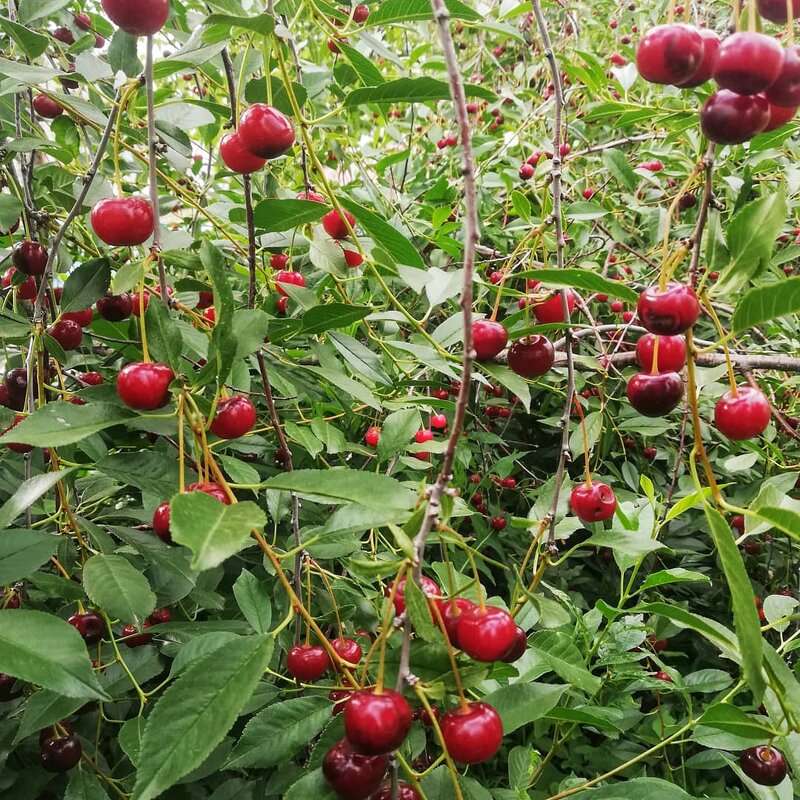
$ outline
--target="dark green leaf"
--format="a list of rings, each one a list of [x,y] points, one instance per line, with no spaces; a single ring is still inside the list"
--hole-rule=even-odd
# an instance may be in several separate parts
[[[518,683],[500,688],[486,696],[485,701],[493,706],[502,717],[504,734],[508,734],[545,716],[556,704],[564,692],[568,687],[564,685],[550,684]]]
[[[109,796],[98,778],[91,769],[82,765],[71,771],[69,783],[64,796],[64,800],[109,800]]]
[[[419,410],[415,408],[401,409],[387,416],[382,425],[377,450],[379,460],[385,460],[406,449],[416,433],[422,426]]]
[[[109,616],[127,623],[141,622],[152,612],[156,605],[156,598],[146,578],[122,555],[99,555],[90,557],[83,567],[83,583],[87,593],[94,604],[105,611]]]
[[[384,0],[377,9],[372,11],[364,27],[369,27],[397,22],[417,20],[433,20],[433,15],[430,3],[426,0]],[[446,0],[445,4],[452,19],[459,19],[477,21],[482,19],[480,14],[468,6],[456,0]]]
[[[594,293],[600,293],[621,299],[634,305],[638,302],[638,293],[621,281],[608,280],[598,273],[576,268],[561,269],[543,269],[531,270],[520,273],[517,277],[534,278],[548,285],[578,289]]]
[[[22,483],[19,487],[0,509],[0,529],[6,528],[27,509],[31,507],[40,497],[53,488],[58,481],[63,479],[74,471],[74,467],[67,469],[34,476]]]
[[[314,798],[314,800],[338,800],[339,796],[331,788],[324,776],[321,769],[317,769],[303,776],[300,780],[293,784],[283,796],[283,800],[309,800],[309,798]]]
[[[577,688],[589,693],[596,691],[600,684],[599,678],[589,673],[584,664],[584,659],[571,637],[567,634],[556,631],[540,631],[533,636],[530,645],[532,650],[560,677]]]
[[[110,263],[105,257],[85,262],[73,270],[66,279],[61,300],[61,308],[63,312],[83,310],[89,308],[108,291],[111,280],[111,272]]]
[[[735,309],[732,320],[732,332],[736,333],[780,317],[796,314],[800,309],[800,276],[789,278],[770,285],[749,290],[738,303]]]
[[[263,581],[261,581],[247,569],[243,569],[233,585],[233,592],[237,603],[244,617],[256,633],[267,633],[270,629],[272,617],[272,598]]]
[[[85,704],[85,698],[66,697],[58,693],[44,689],[35,692],[26,699],[24,710],[20,726],[15,737],[15,742],[19,742],[46,727],[69,717]]]
[[[23,208],[21,203],[18,198],[11,194],[0,195],[0,231],[8,231],[19,219]]]
[[[240,28],[256,32],[265,36],[271,34],[274,29],[274,20],[272,16],[266,13],[252,16],[238,16],[226,14],[212,14],[208,16],[205,22],[208,25],[216,25],[224,27],[228,29],[233,28]]]
[[[419,637],[428,642],[441,641],[442,635],[432,620],[431,610],[423,592],[408,573],[404,591],[404,597],[408,615],[415,632]]]
[[[338,46],[340,51],[348,60],[358,76],[365,86],[374,86],[386,82],[380,71],[371,60],[362,54],[356,49],[342,41],[338,41]],[[376,13],[378,13],[387,5],[384,3]]]
[[[345,99],[345,107],[351,107],[367,104],[389,104],[413,102],[426,102],[451,99],[449,83],[425,76],[417,78],[401,78],[370,87],[356,88]],[[464,90],[467,97],[478,97],[493,103],[497,95],[484,87],[472,84],[465,84]]]
[[[47,48],[49,44],[49,38],[11,20],[5,17],[0,16],[0,26],[19,46],[28,57],[34,59],[41,55]]]
[[[133,36],[118,28],[112,37],[108,52],[109,64],[114,72],[122,71],[127,77],[133,77],[142,72],[143,67],[137,56],[138,37]]]
[[[28,576],[46,562],[54,555],[59,543],[59,537],[42,531],[27,530],[8,530],[0,534],[0,584],[7,585]]]
[[[152,358],[157,361],[168,364],[176,373],[180,371],[183,343],[180,329],[171,317],[170,312],[164,303],[154,295],[145,312],[145,320],[148,345]]]
[[[302,324],[301,333],[309,335],[322,333],[328,330],[344,328],[363,319],[372,312],[372,308],[368,306],[349,305],[342,303],[332,303],[324,305],[316,306],[305,313],[301,318]]]
[[[346,198],[339,198],[342,205],[355,216],[357,225],[363,227],[372,240],[394,259],[396,263],[423,269],[425,265],[418,251],[410,241],[399,231],[383,219],[368,209]]]
[[[319,202],[299,199],[267,199],[260,202],[254,210],[254,221],[258,230],[269,233],[288,231],[303,225],[319,221],[330,209],[327,205]]]

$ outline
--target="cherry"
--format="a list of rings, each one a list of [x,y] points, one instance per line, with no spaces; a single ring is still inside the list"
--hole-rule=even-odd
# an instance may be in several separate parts
[[[33,109],[39,116],[50,119],[54,119],[60,116],[64,113],[64,108],[55,100],[46,95],[39,94],[35,96],[32,102]]]
[[[762,132],[769,132],[781,127],[792,120],[795,116],[797,112],[798,108],[785,108],[768,103],[769,107],[769,122]]]
[[[397,800],[421,800],[421,796],[412,785],[401,780],[396,783],[398,787]],[[393,800],[392,786],[389,782],[380,787],[378,791],[371,796],[371,800]]]
[[[507,520],[502,516],[493,516],[490,522],[491,527],[495,530],[503,530],[507,525]]]
[[[704,53],[703,41],[695,28],[682,24],[667,24],[654,27],[645,34],[637,46],[636,62],[639,73],[648,82],[660,84],[677,84],[690,79],[702,64]]]
[[[627,397],[632,406],[642,415],[656,417],[665,415],[677,407],[683,396],[683,381],[680,375],[674,372],[669,372],[654,374],[645,372],[632,376],[627,386]]]
[[[79,311],[69,312],[63,313],[60,318],[62,320],[70,320],[75,322],[82,327],[85,327],[91,324],[93,320],[93,312],[91,308],[87,308]]]
[[[9,397],[9,405],[12,409],[21,410],[24,406],[27,395],[27,370],[23,366],[9,370],[6,374],[4,381]]]
[[[281,270],[285,268],[289,261],[289,255],[282,253],[275,253],[270,256],[270,268],[277,270]]]
[[[713,142],[730,145],[743,143],[764,130],[770,122],[770,107],[768,101],[761,95],[745,96],[726,90],[720,90],[710,96],[701,109],[700,116],[703,133]]]
[[[250,399],[243,396],[233,396],[221,399],[217,406],[215,417],[210,426],[210,431],[220,438],[233,439],[243,436],[252,429],[256,421],[256,410]]]
[[[267,160],[256,156],[244,146],[238,131],[233,131],[223,137],[220,143],[220,155],[227,168],[234,172],[247,175],[262,169],[265,165]]]
[[[787,10],[787,3],[783,0],[757,0],[757,7],[760,15],[764,18],[775,23],[784,24],[788,21]],[[800,0],[792,0],[793,16],[794,19],[800,18]]]
[[[142,244],[153,234],[154,222],[153,208],[149,200],[142,197],[129,197],[125,198],[105,198],[99,201],[93,206],[90,216],[91,225],[96,235],[105,243],[112,246],[133,246]]]
[[[508,334],[504,326],[499,322],[488,319],[479,319],[473,323],[473,344],[476,356],[479,361],[487,361],[492,359],[504,349],[508,340]]]
[[[152,522],[152,526],[158,537],[167,544],[173,544],[170,529],[170,506],[169,502],[163,502],[154,511]]]
[[[448,420],[445,414],[436,414],[431,417],[431,427],[441,430],[447,427]]]
[[[97,300],[96,307],[99,315],[106,320],[113,322],[117,322],[122,321],[130,317],[133,312],[134,303],[133,298],[129,293],[124,293],[117,295],[107,295]]]
[[[575,486],[571,492],[570,503],[573,512],[582,522],[591,523],[603,521],[613,516],[616,509],[616,498],[612,489],[604,483],[595,481],[591,483],[583,483]]]
[[[287,294],[280,284],[290,284],[302,287],[306,285],[304,276],[298,272],[282,270],[276,273],[274,277],[278,294],[285,297]]]
[[[15,290],[18,298],[22,300],[33,300],[37,294],[37,286],[35,276],[29,276],[24,279],[22,283],[17,286]],[[14,267],[10,267],[3,275],[2,280],[2,289],[8,289],[12,284],[13,278],[17,271]]]
[[[515,640],[511,647],[503,656],[501,660],[506,663],[513,663],[519,659],[527,651],[527,637],[525,631],[519,626],[517,626]]]
[[[381,429],[377,426],[371,426],[366,432],[364,438],[366,444],[372,447],[377,447],[380,437]]]
[[[740,766],[745,775],[758,784],[764,786],[776,786],[783,782],[787,774],[787,767],[785,758],[782,752],[769,745],[761,745],[745,749],[740,755]]]
[[[170,399],[169,385],[175,377],[173,370],[167,365],[162,363],[152,363],[134,362],[126,365],[121,369],[117,378],[117,392],[124,403],[131,408],[139,410],[152,410],[163,407]]]
[[[122,631],[122,637],[126,646],[131,649],[146,645],[152,640],[152,634],[144,632],[147,628],[151,627],[151,623],[146,620],[142,625],[143,632],[137,632],[137,629],[132,625],[125,625]]]
[[[162,28],[168,18],[170,9],[169,0],[102,0],[102,7],[110,20],[127,33],[133,36],[145,36],[154,34]]]
[[[218,501],[227,505],[231,505],[231,499],[220,484],[215,482],[196,482],[186,486],[186,492],[200,491],[212,497]]]
[[[453,648],[461,649],[458,634],[458,627],[463,614],[475,608],[475,604],[467,598],[461,597],[456,597],[441,604],[440,608],[442,618],[449,641]]]
[[[516,625],[510,614],[503,609],[490,606],[482,607],[476,606],[461,613],[457,631],[457,636],[460,648],[476,661],[491,662],[500,660],[514,644],[516,636]]]
[[[422,590],[429,602],[429,606],[435,601],[441,608],[441,602],[442,592],[438,585],[431,579],[425,576],[421,577]],[[397,616],[402,615],[406,609],[406,605],[404,595],[407,578],[403,577],[399,582],[393,598],[393,603]],[[389,584],[386,588],[384,593],[387,597],[391,595],[393,584]],[[432,616],[435,620],[436,616],[432,609]]]
[[[11,451],[18,453],[27,453],[33,451],[33,446],[20,443],[11,443],[6,445]],[[1,432],[5,433],[11,430],[25,418],[22,414],[17,414],[11,424]]]
[[[0,673],[0,702],[8,702],[18,697],[22,694],[22,687],[18,685],[16,678],[4,673]]]
[[[650,333],[643,335],[636,343],[636,354],[637,362],[643,370],[653,372],[654,356],[656,357],[656,372],[679,372],[686,363],[686,350],[685,339],[682,335],[670,336],[659,336]],[[655,346],[657,340],[659,348],[655,354]]]
[[[335,239],[341,239],[345,238],[349,235],[349,231],[344,220],[345,217],[351,228],[355,225],[355,216],[344,210],[344,219],[340,212],[334,209],[323,216],[322,221],[322,226],[329,236]]]
[[[769,404],[763,393],[758,389],[748,385],[738,387],[735,394],[731,391],[726,392],[716,403],[714,415],[714,420],[717,427],[723,435],[735,441],[753,438],[761,435],[769,424],[771,413]]]
[[[140,292],[133,296],[133,301],[132,311],[135,317],[141,317],[146,311],[149,305],[151,292],[147,288],[142,288]]]
[[[24,241],[17,245],[14,249],[12,257],[12,263],[15,269],[28,275],[42,275],[45,270],[48,258],[48,252],[46,248],[38,242],[28,241]]]
[[[167,607],[161,607],[153,610],[148,619],[151,625],[165,624],[172,621],[172,615],[170,609]]]
[[[74,350],[78,349],[83,338],[83,327],[73,320],[63,318],[47,329],[47,333],[66,351]]]
[[[561,293],[560,292],[555,294],[545,301],[534,306],[533,311],[534,315],[539,323],[545,324],[565,322]],[[567,305],[570,315],[575,308],[575,294],[571,289],[567,289]]]
[[[355,640],[344,637],[340,637],[331,641],[331,647],[338,656],[349,665],[357,665],[361,660],[363,653],[361,647]],[[338,669],[338,665],[334,663],[334,668]]]
[[[737,530],[739,534],[743,534],[745,529],[745,521],[743,515],[734,515],[731,519],[731,526]]]
[[[299,681],[312,682],[317,680],[331,667],[331,662],[327,652],[323,646],[306,644],[293,646],[287,653],[286,663],[288,672]]]
[[[783,63],[783,48],[775,39],[767,35],[751,31],[743,31],[727,37],[722,43],[720,47],[714,72],[714,77],[720,87],[742,95],[753,95],[768,89],[779,77]]]
[[[665,682],[675,683],[674,682],[673,678],[666,672],[662,670],[657,672],[651,676],[655,679]]]
[[[501,719],[492,706],[486,703],[469,703],[466,709],[458,708],[446,712],[441,719],[440,726],[444,743],[449,754],[454,760],[464,764],[477,764],[492,758],[498,751],[502,742],[503,730]]]
[[[522,180],[529,180],[533,177],[535,173],[535,169],[533,165],[527,163],[523,163],[519,168],[518,172],[519,176]]]
[[[67,619],[69,624],[75,627],[87,644],[95,644],[102,640],[106,627],[103,617],[97,611],[90,611],[82,614],[74,614]]]
[[[71,734],[62,738],[48,738],[41,746],[40,755],[42,766],[46,771],[56,773],[63,773],[75,767],[81,759],[82,747],[76,735]]]
[[[700,313],[700,304],[694,291],[690,286],[671,281],[663,292],[656,284],[647,288],[641,293],[637,305],[637,312],[642,325],[651,333],[662,335],[674,335],[682,333],[692,327]]]
[[[83,31],[90,31],[92,24],[92,18],[88,14],[84,13],[79,13],[74,16],[74,22],[77,28]]]
[[[212,291],[200,291],[197,304],[196,304],[195,308],[199,310],[203,310],[207,309],[213,305],[214,300]]]
[[[773,105],[785,108],[797,108],[800,104],[800,46],[790,44],[783,52],[783,61],[780,74],[776,80],[765,92],[766,99]]]
[[[359,252],[343,249],[343,253],[346,263],[349,268],[356,268],[362,264],[364,259],[362,255]]]
[[[62,43],[68,45],[73,45],[75,40],[73,34],[67,27],[59,26],[52,31],[51,34],[53,38]]]
[[[434,439],[434,434],[432,430],[428,429],[423,429],[415,432],[415,442],[421,444],[425,443]]]
[[[366,800],[380,784],[386,772],[388,761],[386,755],[369,756],[358,753],[347,739],[342,739],[327,752],[323,761],[322,770],[327,781],[337,794],[346,800]]]
[[[651,460],[655,459],[657,455],[657,449],[654,447],[644,447],[642,451],[644,458]]]
[[[264,103],[256,103],[244,111],[241,116],[239,122],[238,132],[242,145],[256,157],[266,159],[273,159],[285,154],[295,143],[295,134],[291,119],[277,109]]]
[[[411,708],[401,694],[391,690],[384,689],[380,694],[375,690],[364,690],[355,692],[347,703],[344,714],[344,725],[346,737],[356,750],[367,755],[380,755],[397,749],[405,739],[413,720]]]
[[[327,203],[326,198],[322,195],[316,192],[310,191],[304,191],[296,194],[296,199],[306,200],[316,202],[323,203]]]
[[[555,359],[555,352],[552,344],[548,338],[542,335],[532,335],[516,341],[508,349],[508,366],[516,373],[526,378],[530,378],[540,376],[548,372],[553,366]]]
[[[683,88],[693,88],[701,85],[711,79],[713,76],[718,56],[720,45],[720,41],[718,35],[713,31],[707,28],[700,28],[696,30],[703,42],[703,55],[700,65],[690,77],[682,82],[675,84]]]
[[[335,717],[343,712],[347,703],[352,695],[352,691],[344,690],[330,690],[328,697],[334,704],[332,711],[332,713]]]

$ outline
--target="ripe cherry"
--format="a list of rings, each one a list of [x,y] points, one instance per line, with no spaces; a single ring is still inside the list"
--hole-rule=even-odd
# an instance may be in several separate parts
[[[162,28],[168,18],[170,9],[169,0],[102,0],[102,7],[109,19],[124,31],[133,36],[145,36],[154,34]]]
[[[643,335],[636,343],[636,354],[637,362],[643,370],[652,372],[655,356],[657,372],[679,372],[686,363],[686,350],[685,339],[682,335],[670,336],[659,336],[649,333]],[[657,354],[655,349],[656,340],[658,344]]]
[[[331,647],[341,659],[351,665],[357,665],[360,661],[363,655],[361,647],[355,640],[344,637],[340,637],[331,641]],[[339,667],[335,663],[334,668]]]
[[[172,617],[171,610],[167,607],[160,607],[153,610],[148,619],[151,625],[165,624],[172,621]]]
[[[78,349],[82,341],[83,335],[83,329],[80,324],[72,320],[62,318],[47,329],[47,333],[66,351],[74,350]]]
[[[642,324],[649,332],[660,335],[676,335],[685,332],[694,324],[700,314],[700,305],[694,290],[688,285],[672,282],[663,291],[657,286],[650,286],[641,293],[637,305],[637,312]]]
[[[768,89],[777,79],[780,74],[783,63],[783,48],[773,37],[752,31],[743,31],[727,37],[722,43],[720,47],[714,72],[714,77],[720,87],[742,95],[753,95]]]
[[[167,544],[173,544],[170,529],[170,506],[169,502],[163,502],[154,511],[152,522],[152,527],[159,538]]]
[[[447,418],[445,414],[436,414],[431,417],[431,427],[441,430],[446,428],[448,422]]]
[[[703,54],[700,65],[691,76],[682,82],[675,84],[683,88],[691,88],[699,86],[711,79],[713,76],[716,65],[720,45],[720,41],[718,35],[714,31],[707,28],[696,29],[702,40],[703,44]]]
[[[533,165],[527,163],[523,163],[519,168],[518,172],[519,176],[522,180],[529,180],[533,177],[535,173],[535,169]]]
[[[710,96],[701,109],[700,116],[703,133],[712,141],[718,144],[728,145],[739,144],[747,141],[757,134],[765,130],[770,122],[770,105],[762,95],[740,95],[728,90],[721,89]]]
[[[678,84],[691,78],[701,65],[704,53],[703,41],[695,28],[682,24],[664,24],[650,29],[641,39],[637,48],[636,62],[639,73],[648,82],[660,84]]]
[[[765,92],[766,99],[773,105],[786,108],[797,108],[800,104],[800,48],[796,45],[789,45],[783,52],[783,61],[780,74],[776,80]]]
[[[441,609],[441,603],[442,593],[440,587],[431,579],[425,576],[421,576],[422,591],[428,599],[430,605],[435,601]],[[397,616],[402,615],[406,609],[406,605],[404,595],[406,584],[408,579],[404,577],[399,580],[393,599],[393,603]],[[392,595],[393,584],[389,584],[386,588],[384,594],[388,597]],[[432,610],[432,618],[436,618],[435,614]]]
[[[243,436],[252,429],[256,421],[256,410],[249,398],[242,396],[233,396],[222,399],[218,404],[215,416],[210,426],[211,432],[223,439],[234,439]]]
[[[352,17],[354,21],[359,24],[365,23],[369,16],[370,13],[368,5],[360,4],[355,6],[352,13]]]
[[[462,615],[466,612],[475,608],[475,604],[466,598],[462,597],[456,597],[441,604],[440,609],[442,618],[449,641],[452,647],[460,649],[460,645],[458,635],[458,628]]]
[[[133,246],[142,244],[153,234],[154,222],[153,208],[149,200],[142,197],[128,197],[126,198],[105,198],[97,202],[92,209],[90,219],[95,234],[105,243],[112,246]]]
[[[114,322],[122,321],[130,317],[133,311],[134,304],[133,297],[128,293],[124,293],[117,295],[106,295],[98,300],[96,304],[98,314],[103,318],[109,321]]]
[[[87,644],[95,644],[102,639],[106,629],[106,625],[102,616],[97,611],[91,611],[81,614],[74,614],[68,618],[68,623],[78,631]]]
[[[501,660],[506,663],[513,663],[519,659],[527,651],[527,637],[525,631],[519,626],[517,626],[515,640],[511,647],[503,656]]]
[[[411,726],[413,718],[411,708],[401,694],[391,690],[384,689],[380,694],[373,690],[366,690],[355,692],[347,704],[344,714],[344,725],[346,737],[355,749],[367,755],[380,755],[396,749],[402,744]]]
[[[487,361],[495,357],[505,348],[508,340],[508,334],[504,326],[499,322],[488,319],[479,319],[473,323],[473,344],[477,359],[481,361]]]
[[[594,481],[590,484],[584,483],[576,485],[571,492],[570,503],[573,513],[582,521],[586,523],[593,523],[603,521],[613,516],[617,505],[614,492],[606,483]]]
[[[61,773],[68,771],[77,765],[81,759],[82,749],[79,739],[74,733],[67,736],[58,738],[54,737],[46,739],[41,746],[40,755],[42,767],[48,772]]]
[[[458,708],[446,712],[441,719],[440,726],[444,743],[449,754],[455,761],[465,764],[477,764],[492,758],[498,751],[502,742],[503,730],[501,719],[492,706],[486,703],[469,703],[466,709]]]
[[[376,426],[372,426],[366,431],[364,439],[366,444],[372,447],[376,447],[379,443],[381,428]]]
[[[784,24],[788,21],[787,10],[787,3],[783,0],[757,0],[757,6],[759,14],[765,19],[780,24]],[[793,16],[794,20],[800,18],[800,0],[792,0]]]
[[[274,277],[278,294],[283,296],[287,296],[286,291],[282,288],[281,284],[290,284],[302,287],[306,286],[306,282],[304,276],[298,272],[282,270],[276,273]]]
[[[231,504],[231,500],[223,487],[219,483],[213,482],[196,482],[186,486],[186,492],[199,491],[213,497],[219,502],[229,505]]]
[[[63,44],[70,45],[74,44],[75,39],[72,31],[68,28],[60,25],[51,32],[52,37]]]
[[[250,174],[263,168],[268,160],[256,156],[244,146],[238,131],[233,131],[222,138],[220,142],[220,156],[225,164],[231,171],[241,174]]]
[[[421,796],[413,786],[401,780],[397,782],[398,789],[397,800],[421,800]],[[392,785],[388,783],[381,786],[376,793],[372,795],[370,800],[393,800],[392,789]]]
[[[325,648],[319,645],[306,644],[293,646],[287,653],[286,664],[288,672],[298,680],[305,682],[312,682],[318,680],[331,666],[330,658]]]
[[[347,739],[342,739],[327,752],[323,761],[322,770],[327,781],[337,794],[345,800],[366,800],[380,784],[386,772],[388,761],[386,755],[369,756],[358,753]]]
[[[560,323],[566,321],[564,316],[561,292],[552,295],[548,300],[533,306],[533,313],[538,322],[543,324]],[[571,289],[567,289],[567,305],[570,315],[575,308],[575,294]]]
[[[12,258],[12,263],[15,269],[28,275],[42,275],[45,270],[48,258],[48,252],[46,248],[38,242],[28,241],[23,241],[14,248]]]
[[[753,438],[761,435],[769,424],[771,413],[769,404],[763,393],[758,389],[748,385],[738,387],[735,394],[731,391],[726,392],[716,403],[714,415],[714,420],[717,427],[723,435],[735,441]]]
[[[93,320],[93,312],[91,308],[87,308],[79,311],[69,312],[63,313],[60,318],[62,320],[71,320],[83,327],[85,327],[91,324]]]
[[[240,118],[238,130],[239,136],[244,147],[257,157],[265,159],[273,159],[285,154],[295,143],[295,133],[291,120],[282,112],[275,108],[263,103],[256,103],[244,111]]]
[[[151,623],[147,619],[142,625],[142,632],[138,632],[135,626],[129,624],[123,627],[122,632],[123,643],[129,648],[133,649],[148,644],[152,639],[152,635],[145,630],[151,627]]]
[[[785,108],[768,103],[769,107],[769,122],[762,132],[769,132],[781,127],[791,121],[795,116],[798,110],[797,108]]]
[[[124,366],[120,371],[117,380],[117,392],[123,402],[131,408],[139,410],[152,410],[163,407],[170,399],[169,386],[175,376],[173,370],[168,365],[161,363],[151,363],[135,362]]]
[[[516,341],[508,349],[508,366],[516,373],[526,378],[530,378],[540,376],[548,372],[553,366],[555,359],[555,352],[552,344],[548,338],[542,335],[532,335]]]
[[[769,745],[761,745],[745,749],[740,755],[740,765],[744,774],[756,783],[763,786],[776,786],[783,782],[787,774],[787,767],[785,758],[782,752]]]
[[[349,235],[349,231],[345,223],[344,219],[345,217],[351,228],[355,225],[355,217],[347,211],[344,212],[344,218],[340,212],[334,209],[323,216],[322,223],[324,229],[333,239],[344,239]]]
[[[64,108],[55,100],[46,95],[39,94],[32,100],[33,110],[40,116],[49,119],[54,119],[60,116],[64,113]]]
[[[346,263],[349,268],[356,268],[362,264],[364,259],[362,255],[359,252],[346,249],[343,248],[343,253]]]
[[[8,702],[19,697],[22,693],[22,686],[18,684],[17,679],[4,673],[0,673],[0,702]]]
[[[461,649],[477,661],[490,662],[500,660],[514,644],[516,636],[516,625],[510,614],[503,609],[490,606],[482,607],[476,606],[461,613],[458,627],[457,636]]]
[[[642,372],[632,377],[629,381],[627,387],[627,397],[632,406],[642,415],[656,417],[665,415],[677,407],[683,396],[684,387],[682,378],[678,373],[670,372],[654,374],[647,372]]]
[[[27,444],[17,443],[10,443],[6,445],[11,451],[18,453],[27,453],[33,451],[33,446]],[[16,414],[13,421],[7,428],[2,431],[3,435],[17,426],[25,417],[21,414]],[[22,404],[24,406],[24,399]]]

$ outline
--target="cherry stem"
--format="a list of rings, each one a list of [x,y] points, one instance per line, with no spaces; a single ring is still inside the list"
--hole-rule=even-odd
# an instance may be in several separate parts
[[[137,296],[137,300],[139,309],[139,314],[138,319],[139,323],[144,363],[151,363],[148,347],[146,330],[145,315],[144,288],[144,279],[142,279]]]
[[[182,391],[178,398],[177,416],[178,418],[178,439],[179,461],[179,494],[185,492],[185,463],[184,420],[185,411],[184,410],[184,395]]]
[[[307,608],[310,610],[312,606],[312,582],[310,566],[310,558],[305,558],[306,576],[306,598]],[[309,625],[306,624],[305,644],[307,647],[310,643],[310,635],[311,631]]]
[[[720,337],[727,367],[728,378],[732,395],[735,399],[739,396],[737,383],[726,337],[728,335],[724,329],[714,308],[706,294],[702,295],[702,302],[712,319]]]
[[[686,192],[695,180],[698,173],[701,169],[705,169],[701,161],[700,163],[695,165],[692,171],[676,194],[669,207],[664,228],[664,234],[662,244],[662,262],[658,285],[662,292],[666,289],[670,275],[677,263],[673,262],[672,270],[670,270],[669,263],[669,244],[671,225],[673,219],[681,198]],[[672,0],[670,7],[672,10],[673,0]]]
[[[584,468],[585,474],[585,482],[587,487],[592,487],[592,481],[590,463],[590,450],[588,441],[588,437],[583,410],[580,401],[575,393],[573,393],[573,403],[578,413],[581,429],[585,462]]]
[[[437,623],[444,637],[458,696],[461,709],[466,712],[468,709],[468,704],[466,700],[455,656],[455,652],[450,640],[439,605],[435,602],[431,602],[430,607],[436,617]]]
[[[656,335],[654,338],[654,345],[653,350],[651,370],[651,374],[654,375],[658,374],[658,354],[660,339],[661,337]]]
[[[403,563],[392,584],[381,622],[381,628],[376,640],[372,645],[365,658],[360,677],[362,684],[367,682],[369,664],[376,649],[381,648],[393,629],[392,623],[394,604],[394,598],[398,590],[399,583],[406,574],[408,567],[408,563]],[[381,656],[382,658],[382,650],[380,650]]]
[[[328,592],[332,605],[340,638],[344,638],[344,631],[339,612],[337,601],[331,585],[323,568],[314,560],[308,555],[307,563],[311,564],[316,570],[323,582]]]

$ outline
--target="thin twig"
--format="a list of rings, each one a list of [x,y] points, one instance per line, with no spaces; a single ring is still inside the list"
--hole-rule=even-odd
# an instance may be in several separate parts
[[[703,160],[705,171],[705,182],[703,195],[695,228],[690,240],[692,252],[688,276],[689,284],[694,288],[697,283],[697,273],[700,259],[702,240],[707,221],[709,208],[713,195],[713,178],[715,159],[715,152],[716,144],[711,142]]]

